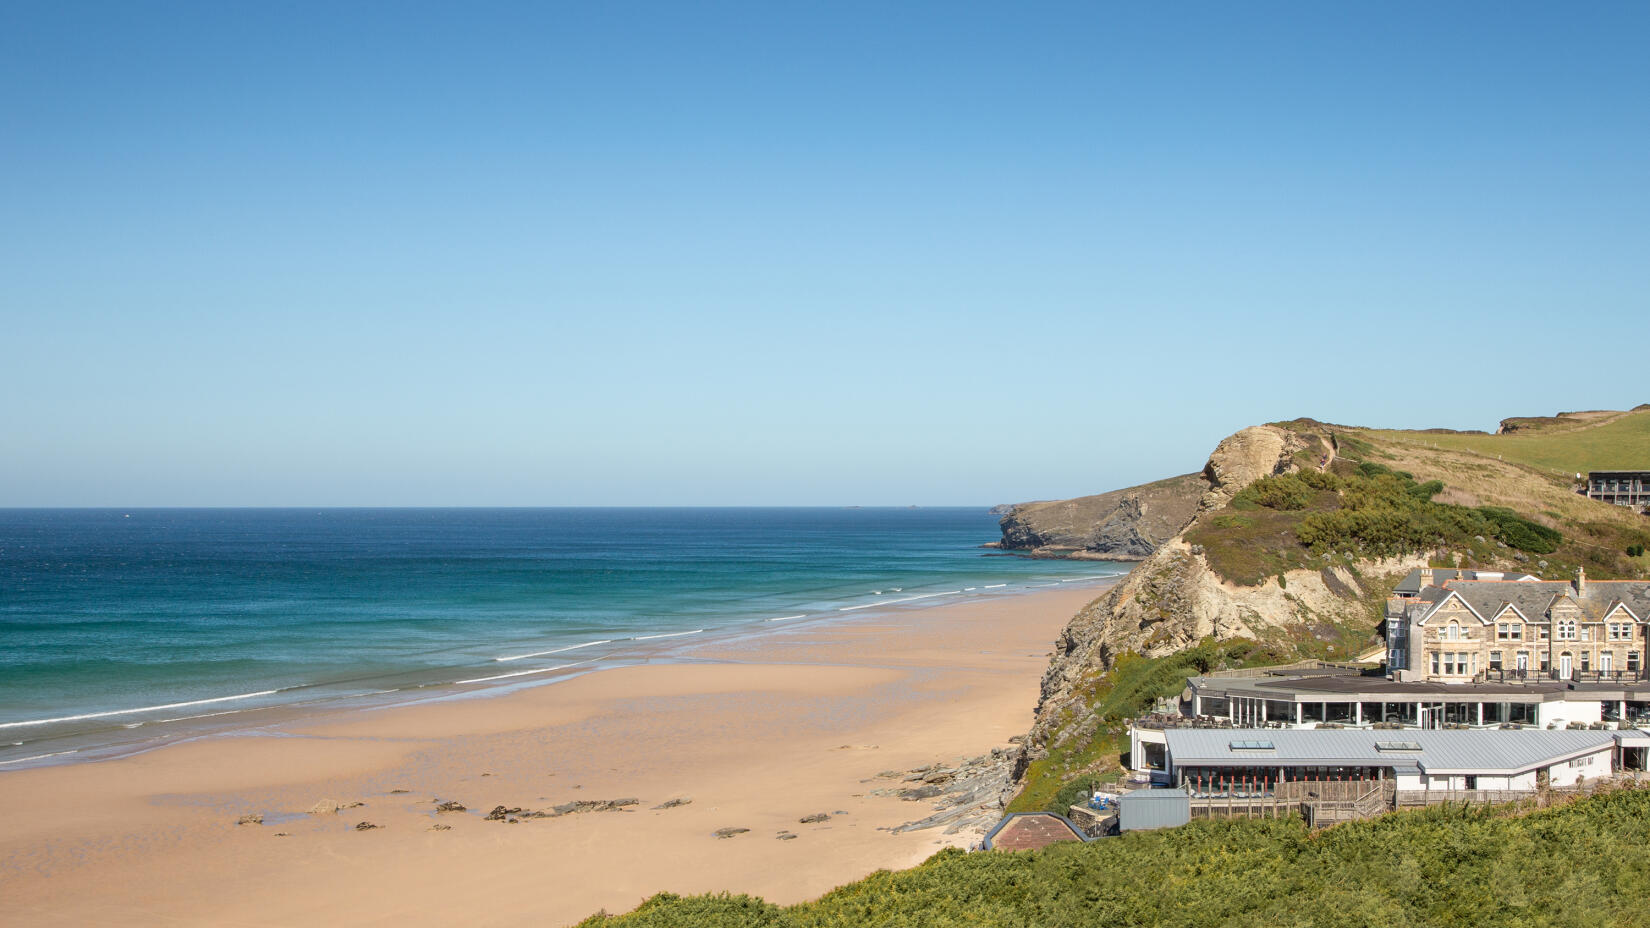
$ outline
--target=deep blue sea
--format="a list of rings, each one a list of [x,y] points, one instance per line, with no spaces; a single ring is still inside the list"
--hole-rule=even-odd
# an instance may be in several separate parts
[[[986,509],[764,509],[0,510],[0,770],[121,747],[132,749],[270,706],[321,704],[535,682],[574,664],[623,662],[628,654],[711,636],[989,596],[1124,572],[1123,565],[1024,559],[980,548],[1001,536]]]

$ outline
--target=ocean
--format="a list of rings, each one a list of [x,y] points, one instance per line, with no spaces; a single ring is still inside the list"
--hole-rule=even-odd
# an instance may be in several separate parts
[[[254,722],[274,708],[438,698],[543,682],[595,668],[669,658],[671,645],[716,636],[1017,592],[1123,574],[1127,565],[1026,559],[979,547],[999,538],[995,517],[983,508],[843,509],[684,509],[500,509],[0,510],[0,770],[129,752]]]

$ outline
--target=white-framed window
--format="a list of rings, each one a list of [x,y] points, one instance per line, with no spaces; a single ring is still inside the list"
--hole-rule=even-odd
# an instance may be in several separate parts
[[[1639,652],[1635,651],[1628,651],[1626,659],[1626,668],[1629,673],[1637,673],[1640,668],[1640,659]]]
[[[1617,623],[1613,622],[1608,624],[1607,632],[1608,640],[1615,641],[1630,641],[1632,638],[1632,627],[1631,623],[1625,622]]]
[[[1496,636],[1498,640],[1522,640],[1522,624],[1515,622],[1502,622],[1497,624],[1497,634]]]
[[[1434,651],[1430,654],[1431,664],[1431,673],[1434,675],[1440,675],[1440,662],[1441,656],[1440,652]]]
[[[1608,674],[1613,670],[1613,656],[1612,652],[1605,651],[1600,654],[1599,665],[1600,672]]]
[[[1459,624],[1452,620],[1448,625],[1446,629],[1446,639],[1452,641],[1459,640],[1461,630]]]
[[[1501,651],[1498,650],[1494,651],[1490,651],[1488,655],[1488,666],[1491,671],[1501,671],[1503,668],[1503,655]]]
[[[1576,624],[1573,620],[1564,620],[1556,623],[1555,637],[1559,640],[1576,640],[1577,631]]]

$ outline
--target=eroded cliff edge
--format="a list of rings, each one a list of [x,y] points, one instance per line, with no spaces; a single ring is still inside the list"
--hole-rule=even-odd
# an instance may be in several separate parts
[[[1140,561],[1187,526],[1197,513],[1199,501],[1211,487],[1201,472],[1101,494],[1064,500],[1016,504],[1010,507],[1000,522],[1003,537],[1000,548],[1029,552],[1035,555],[1086,559]]]

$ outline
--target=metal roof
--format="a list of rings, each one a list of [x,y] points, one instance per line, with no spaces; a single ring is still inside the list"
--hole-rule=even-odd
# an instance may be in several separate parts
[[[1175,766],[1333,766],[1414,767],[1432,774],[1451,773],[1513,774],[1545,766],[1614,746],[1619,732],[1604,730],[1407,730],[1400,732],[1347,729],[1290,730],[1168,729],[1165,734],[1168,759]],[[1232,749],[1233,742],[1271,741],[1274,750]],[[1379,745],[1399,739],[1419,745],[1419,750],[1381,750]]]

